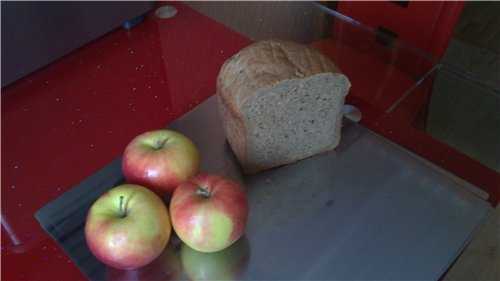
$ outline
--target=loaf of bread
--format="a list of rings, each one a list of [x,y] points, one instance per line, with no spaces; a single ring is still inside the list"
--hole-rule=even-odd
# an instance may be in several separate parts
[[[329,59],[317,51],[305,45],[281,40],[267,40],[253,43],[224,62],[217,79],[218,105],[225,133],[229,143],[238,160],[246,173],[252,173],[294,162],[335,148],[339,143],[344,100],[350,87],[350,82]]]

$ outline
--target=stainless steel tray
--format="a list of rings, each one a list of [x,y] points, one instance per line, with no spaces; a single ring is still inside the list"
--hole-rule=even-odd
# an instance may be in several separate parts
[[[202,162],[201,171],[226,175],[241,183],[248,192],[251,210],[245,237],[245,258],[237,267],[238,274],[232,277],[245,280],[296,279],[350,279],[415,279],[436,280],[441,276],[469,241],[478,227],[492,209],[487,202],[440,172],[420,161],[418,157],[357,124],[344,119],[341,143],[337,149],[291,164],[252,175],[244,175],[224,136],[214,96],[171,124],[168,128],[179,131],[191,138],[200,151]],[[124,181],[120,168],[120,158],[111,163],[38,211],[36,216],[42,226],[60,245],[86,275],[89,279],[101,280],[120,273],[109,269],[94,258],[88,249],[83,234],[86,212],[95,199],[108,189]],[[187,274],[183,269],[202,265],[184,265],[166,270],[148,269],[145,279],[161,279],[167,273],[171,279],[187,279]],[[182,261],[179,256],[182,243],[173,236],[169,250],[170,260]],[[157,262],[152,267],[165,266]]]

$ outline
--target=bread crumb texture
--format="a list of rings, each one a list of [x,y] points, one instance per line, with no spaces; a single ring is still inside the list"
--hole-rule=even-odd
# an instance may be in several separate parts
[[[243,49],[224,63],[217,79],[218,105],[225,133],[231,147],[245,172],[252,173],[294,162],[307,157],[336,148],[340,140],[340,130],[344,100],[350,87],[350,82],[330,60],[319,52],[305,45],[281,40],[267,40],[255,43]]]

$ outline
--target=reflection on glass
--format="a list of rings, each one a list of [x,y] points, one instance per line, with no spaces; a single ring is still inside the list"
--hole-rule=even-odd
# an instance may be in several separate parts
[[[122,270],[109,267],[107,269],[107,280],[118,280],[122,281],[129,280],[175,280],[182,272],[182,265],[175,247],[172,243],[169,243],[160,256],[151,263],[143,267],[132,270]]]
[[[182,243],[180,254],[182,262],[185,272],[191,280],[237,280],[239,276],[245,269],[250,256],[250,245],[246,235],[239,239],[239,240],[229,247],[221,251],[213,253],[205,253],[197,251]]]

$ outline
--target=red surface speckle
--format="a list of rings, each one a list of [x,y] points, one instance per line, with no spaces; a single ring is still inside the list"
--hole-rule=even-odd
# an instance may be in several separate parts
[[[35,212],[46,204],[121,155],[125,147],[133,137],[143,132],[164,127],[180,116],[215,93],[216,76],[224,60],[252,41],[246,38],[179,3],[168,3],[177,7],[178,13],[173,19],[161,20],[150,14],[144,23],[129,31],[118,29],[79,49],[50,65],[2,89],[2,221],[8,223],[16,237],[23,242],[16,246],[2,228],[2,245],[6,246],[2,253],[2,266],[9,269],[2,272],[2,280],[20,279],[20,273],[28,280],[85,279],[82,273],[74,266],[68,266],[67,260],[51,258],[63,254],[57,245],[40,227],[34,216]],[[42,247],[55,247],[57,252],[41,255]]]

